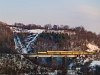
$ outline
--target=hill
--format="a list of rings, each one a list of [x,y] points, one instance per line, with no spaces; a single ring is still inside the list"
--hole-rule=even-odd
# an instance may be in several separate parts
[[[0,37],[0,52],[3,53],[11,53],[15,52],[16,54],[17,50],[15,50],[15,46],[14,37],[15,37],[13,33],[16,33],[12,31],[14,30],[10,28],[11,26],[17,28],[17,30],[18,30],[22,31],[17,33],[18,34],[20,39],[23,45],[24,43],[25,45],[25,38],[29,37],[28,36],[43,30],[44,28],[44,31],[40,34],[39,35],[33,44],[31,44],[32,49],[31,53],[39,51],[56,50],[89,50],[88,44],[96,46],[99,48],[100,48],[100,35],[97,35],[97,34],[90,31],[85,30],[85,28],[81,26],[80,27],[70,28],[70,27],[66,25],[62,27],[57,27],[59,26],[55,25],[51,27],[49,23],[49,25],[45,25],[43,28],[43,26],[39,26],[32,24],[26,26],[26,25],[19,24],[17,25],[7,25],[6,23],[0,22],[0,33],[1,31],[0,35],[3,35],[1,36]],[[25,30],[29,32],[26,33],[23,33],[21,32]],[[36,31],[37,27],[41,27],[37,29],[40,31]],[[30,33],[31,30],[32,33]],[[28,28],[30,27],[31,29]],[[33,26],[33,30],[32,28]]]
[[[14,52],[14,47],[13,34],[9,27],[8,27],[6,23],[0,22],[0,53],[10,53]]]

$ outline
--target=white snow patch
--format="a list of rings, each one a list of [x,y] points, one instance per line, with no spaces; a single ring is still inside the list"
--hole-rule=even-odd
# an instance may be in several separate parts
[[[97,46],[90,43],[86,45],[88,46],[86,47],[90,48],[86,50],[89,52],[92,52],[100,50],[100,48]]]
[[[90,61],[88,57],[87,59],[84,60],[84,64],[85,63]]]
[[[90,52],[94,52],[94,50],[88,49],[85,51]]]
[[[93,62],[89,65],[92,66],[96,66],[96,65],[100,66],[100,61],[91,61]]]
[[[30,33],[41,33],[45,30],[43,29],[34,29],[30,30],[26,30]]]
[[[18,33],[23,32],[35,33],[39,33],[38,34],[43,32],[44,31],[46,30],[42,29],[30,29],[32,30],[25,29],[14,27],[10,27],[10,29],[14,32]]]

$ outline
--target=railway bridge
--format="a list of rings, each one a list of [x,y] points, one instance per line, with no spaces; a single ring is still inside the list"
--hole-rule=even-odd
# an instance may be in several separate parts
[[[94,52],[80,51],[47,51],[45,52],[37,52],[37,54],[27,54],[25,55],[33,60],[35,61],[32,61],[36,64],[43,66],[48,67],[54,70],[62,70],[62,73],[65,73],[62,75],[66,75],[67,74],[67,70],[68,70],[70,66],[69,67],[70,63],[74,62],[72,63],[76,63],[75,62],[74,60],[78,60],[75,58],[82,56],[84,57],[89,55],[89,56],[97,54]],[[82,60],[84,60],[83,58]],[[73,59],[74,58],[76,59]],[[80,59],[79,60],[80,62]]]

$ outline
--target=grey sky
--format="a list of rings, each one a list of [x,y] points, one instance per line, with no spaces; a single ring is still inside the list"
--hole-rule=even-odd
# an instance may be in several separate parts
[[[14,24],[15,22],[19,22],[27,24],[29,23],[42,24],[42,25],[47,24],[57,24],[62,25],[62,24],[66,25],[66,24],[72,27],[79,26],[83,26],[87,29],[97,33],[100,33],[100,28],[99,30],[100,26],[100,0],[0,0],[0,20],[9,24]]]

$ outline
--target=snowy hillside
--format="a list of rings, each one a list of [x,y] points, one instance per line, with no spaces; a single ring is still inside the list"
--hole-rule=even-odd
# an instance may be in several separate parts
[[[87,45],[88,49],[86,50],[89,52],[99,51],[100,49],[98,46],[90,43],[88,44]]]

